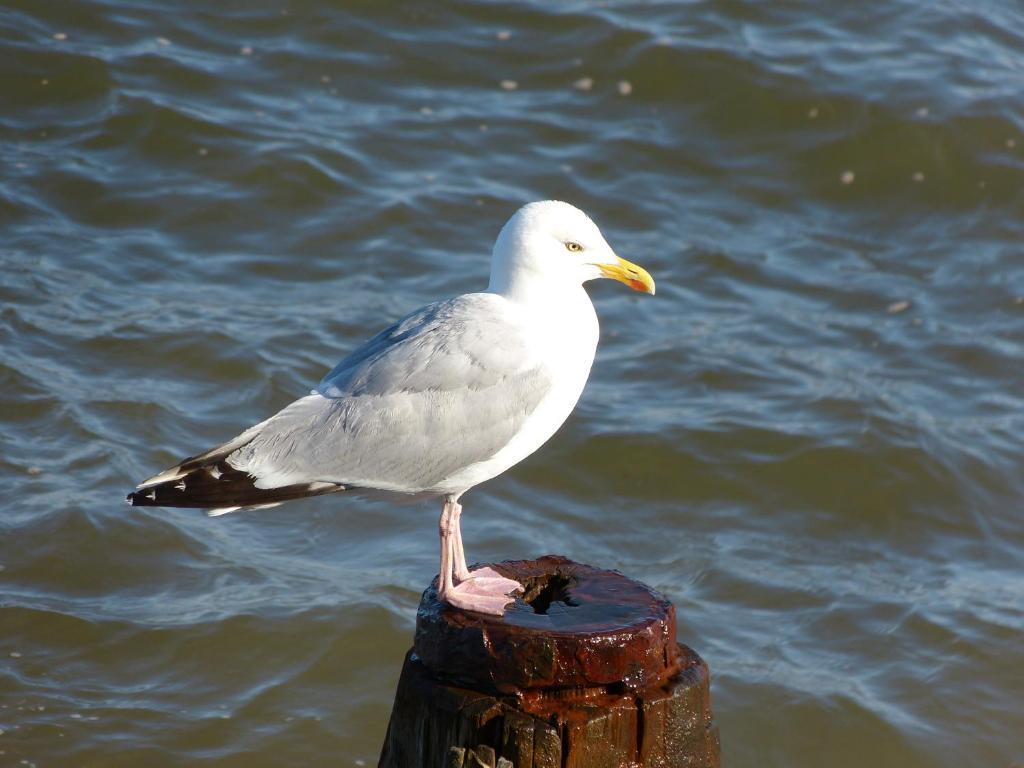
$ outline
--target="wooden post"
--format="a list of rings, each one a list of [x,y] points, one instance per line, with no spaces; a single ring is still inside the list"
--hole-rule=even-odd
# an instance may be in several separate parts
[[[383,768],[715,768],[720,765],[719,737],[710,706],[708,667],[693,650],[676,642],[674,607],[663,596],[615,571],[600,570],[554,555],[531,561],[508,561],[494,566],[497,571],[524,584],[525,593],[501,618],[460,611],[438,602],[436,581],[424,592],[418,612],[414,647],[406,656],[379,765]]]

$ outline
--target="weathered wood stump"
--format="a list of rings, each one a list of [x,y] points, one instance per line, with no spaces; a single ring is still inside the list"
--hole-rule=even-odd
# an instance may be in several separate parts
[[[676,643],[674,607],[663,596],[615,571],[600,570],[553,555],[533,561],[506,561],[493,567],[524,585],[526,593],[500,617],[464,612],[439,603],[436,581],[424,592],[418,612],[414,647],[406,656],[379,765],[384,768],[708,768],[720,766],[718,733],[710,707],[708,667],[692,649]]]

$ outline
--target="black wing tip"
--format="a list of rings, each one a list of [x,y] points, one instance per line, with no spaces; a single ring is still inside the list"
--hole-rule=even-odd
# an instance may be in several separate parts
[[[203,473],[196,472],[152,485],[143,487],[127,494],[124,502],[131,507],[186,507],[216,510],[226,508],[244,508],[272,504],[347,490],[346,486],[329,482],[312,482],[267,489],[257,488],[253,477],[220,463],[215,474],[210,474],[206,466]]]
[[[125,498],[125,503],[129,506],[133,507],[146,506],[158,506],[154,492],[147,495],[144,490],[137,490],[127,494]]]

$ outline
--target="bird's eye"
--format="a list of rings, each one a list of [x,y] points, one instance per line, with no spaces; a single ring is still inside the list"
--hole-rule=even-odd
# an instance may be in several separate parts
[[[583,246],[579,243],[574,241],[567,241],[564,246],[571,252],[579,252],[583,250]]]

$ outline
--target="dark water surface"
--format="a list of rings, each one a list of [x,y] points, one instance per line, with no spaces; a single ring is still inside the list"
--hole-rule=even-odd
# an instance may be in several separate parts
[[[1017,0],[970,3],[389,3],[18,0],[0,10],[0,476],[0,766],[322,766],[375,764],[420,591],[436,571],[436,504],[405,506],[329,498],[213,520],[191,510],[127,510],[121,499],[134,482],[261,419],[310,388],[346,351],[394,317],[430,300],[485,286],[492,239],[513,210],[528,199],[562,197],[589,211],[621,254],[649,268],[659,283],[654,300],[609,283],[593,286],[604,339],[580,408],[550,444],[513,471],[467,494],[464,526],[470,558],[483,561],[555,552],[628,573],[662,590],[678,604],[681,637],[708,660],[727,766],[1007,766],[1024,762],[1024,13]]]

